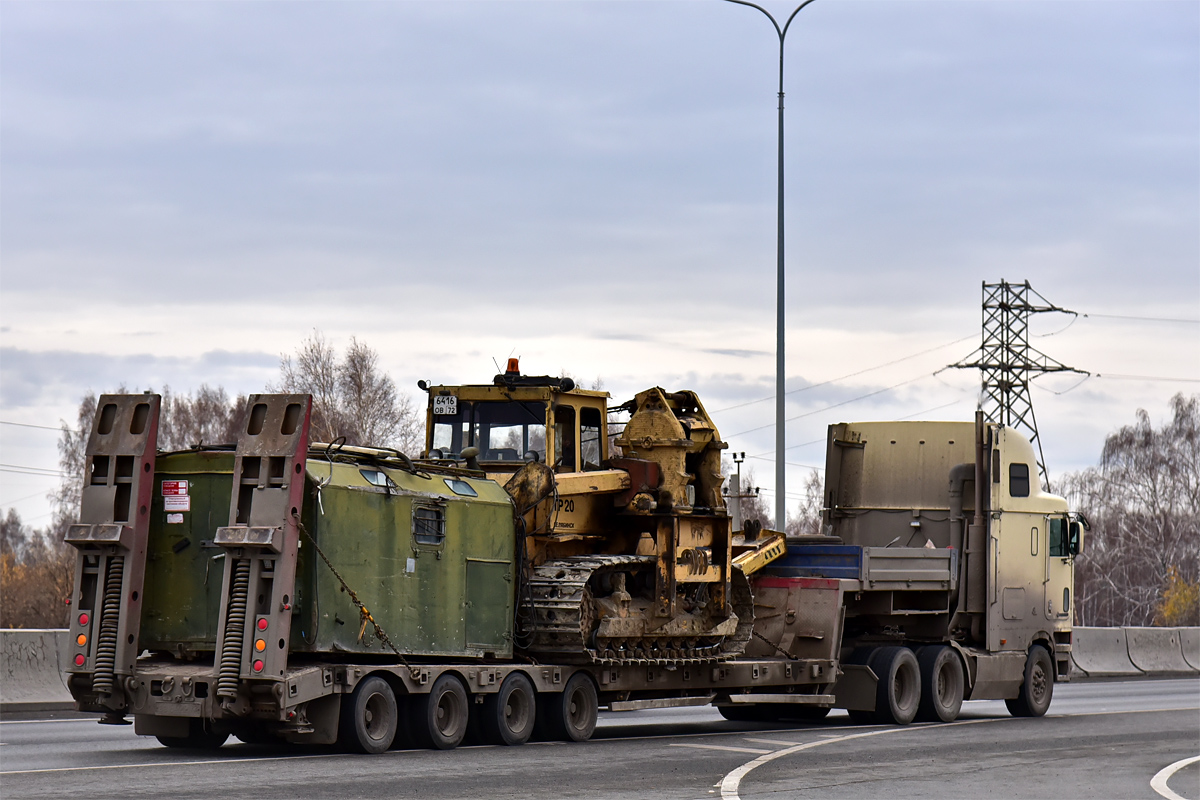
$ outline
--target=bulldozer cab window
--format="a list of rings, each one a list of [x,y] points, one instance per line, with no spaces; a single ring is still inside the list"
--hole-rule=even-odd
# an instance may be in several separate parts
[[[574,407],[561,405],[554,410],[555,449],[554,467],[559,467],[569,472],[577,471],[576,456],[576,415]]]
[[[1009,492],[1011,497],[1028,497],[1030,494],[1030,473],[1028,464],[1016,463],[1010,464],[1009,477]]]
[[[535,452],[540,457],[544,457],[546,444],[545,407],[538,402],[481,402],[474,405],[473,445],[480,448],[480,461],[522,461],[528,453]]]
[[[584,470],[590,470],[599,469],[603,459],[602,446],[602,418],[600,410],[595,408],[581,408],[580,413],[580,446]]]

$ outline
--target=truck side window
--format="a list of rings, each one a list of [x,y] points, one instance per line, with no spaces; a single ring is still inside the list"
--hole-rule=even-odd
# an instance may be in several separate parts
[[[1049,557],[1068,557],[1069,553],[1068,551],[1067,520],[1060,518],[1051,518],[1048,525],[1049,533]]]
[[[601,441],[601,412],[594,408],[582,408],[580,412],[580,443],[584,470],[593,469],[598,469],[602,460]]]
[[[1028,497],[1030,493],[1029,466],[1026,464],[1015,463],[1010,464],[1009,477],[1009,494],[1013,497]]]
[[[572,406],[559,405],[554,412],[555,442],[555,456],[554,465],[563,467],[568,471],[576,471],[576,449],[575,410]]]
[[[413,525],[412,529],[414,541],[419,544],[437,546],[443,544],[445,537],[445,513],[443,508],[431,506],[413,505]]]

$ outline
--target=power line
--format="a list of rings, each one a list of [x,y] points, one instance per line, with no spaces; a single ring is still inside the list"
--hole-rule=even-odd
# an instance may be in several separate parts
[[[20,465],[0,464],[0,471],[21,474],[33,475],[47,477],[72,477],[61,471]]]
[[[788,418],[784,422],[790,422],[811,416],[884,393],[931,376],[929,372],[914,378],[856,397],[816,410]],[[743,435],[774,426],[774,422],[729,435],[729,438]],[[793,449],[798,446],[792,446],[785,449]]]
[[[1099,378],[1128,380],[1164,381],[1169,382],[1200,383],[1200,379],[1192,378],[1165,377],[1157,376],[1126,375],[1122,374],[1109,374],[1097,374],[1093,377]]]
[[[975,336],[972,335],[906,356],[833,379],[814,384],[787,392],[785,396],[795,394],[841,381],[893,365],[970,340]],[[719,413],[740,408],[774,399],[774,395],[711,411],[709,413]]]
[[[64,427],[50,427],[48,426],[0,420],[0,424],[21,427],[45,430],[63,433]],[[69,432],[78,434],[81,431],[70,429],[65,429]]]
[[[1132,321],[1142,321],[1172,323],[1185,324],[1200,324],[1200,319],[1176,318],[1152,317],[1124,315],[1100,314],[1089,314],[1085,313],[1080,315],[1084,318],[1102,318]]]

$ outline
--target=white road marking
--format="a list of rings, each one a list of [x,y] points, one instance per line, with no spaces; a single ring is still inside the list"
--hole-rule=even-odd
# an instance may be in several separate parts
[[[1150,783],[1151,788],[1167,800],[1187,800],[1168,787],[1168,781],[1174,773],[1193,763],[1200,761],[1200,755],[1183,759],[1165,767],[1154,776]]]
[[[728,773],[721,782],[721,796],[723,800],[740,800],[739,792],[741,780],[751,771],[778,758],[805,750],[850,740],[882,735],[891,735],[943,727],[950,725],[964,725],[997,721],[1011,718],[1001,718],[960,721],[911,727],[891,727],[878,730],[846,735],[797,745],[764,754]]]
[[[795,746],[803,743],[791,741],[786,741],[774,739],[743,737],[744,742],[745,741],[754,743],[775,745],[776,747]]]
[[[668,745],[672,747],[681,747],[697,749],[715,750],[733,752],[757,754],[770,754],[777,751],[751,748],[731,746],[711,745],[684,743],[673,743]]]

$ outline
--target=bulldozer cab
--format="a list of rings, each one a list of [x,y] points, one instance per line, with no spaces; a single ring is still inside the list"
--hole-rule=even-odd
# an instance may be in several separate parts
[[[489,475],[512,474],[530,461],[546,463],[558,474],[600,470],[608,457],[606,422],[608,392],[578,389],[570,378],[520,375],[515,359],[511,359],[506,372],[495,377],[492,385],[427,386],[428,395],[425,458],[456,460],[466,457],[464,450],[477,449],[476,460]]]

